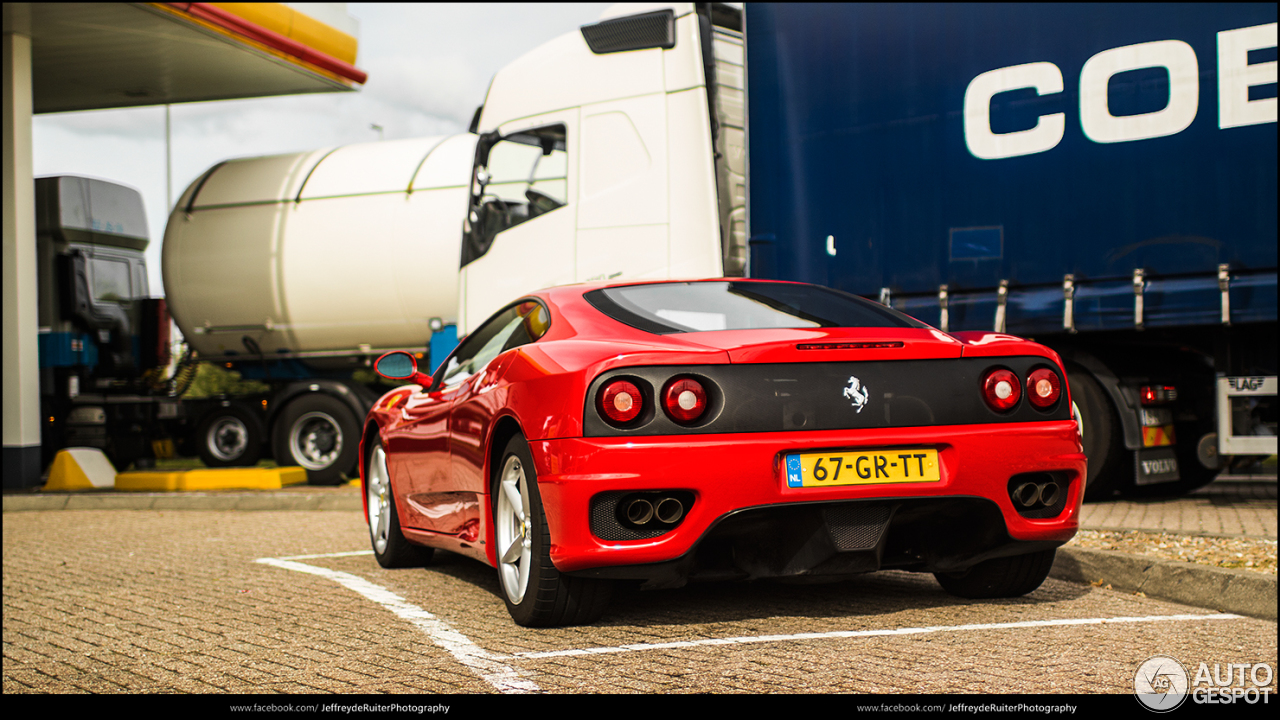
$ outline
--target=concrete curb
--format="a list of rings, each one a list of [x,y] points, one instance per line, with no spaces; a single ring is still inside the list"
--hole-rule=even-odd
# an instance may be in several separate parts
[[[285,492],[208,493],[100,493],[3,495],[3,512],[58,510],[149,510],[282,511],[335,511],[362,512],[362,500],[359,493],[313,493]]]
[[[1115,551],[1074,548],[1060,548],[1050,575],[1057,579],[1086,584],[1101,583],[1121,592],[1142,592],[1145,596],[1211,609],[1275,621],[1277,617],[1277,576],[1250,571],[1229,569],[1175,561],[1167,561]]]

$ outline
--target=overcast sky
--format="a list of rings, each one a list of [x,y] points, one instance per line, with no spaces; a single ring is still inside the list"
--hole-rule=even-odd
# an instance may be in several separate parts
[[[494,73],[509,62],[550,39],[597,20],[608,4],[406,4],[350,3],[346,11],[360,22],[357,66],[368,73],[368,83],[353,92],[171,105],[172,163],[172,201],[176,201],[190,183],[213,164],[229,158],[294,152],[379,139],[371,124],[381,125],[386,140],[464,132]],[[152,241],[148,253],[151,295],[161,295],[160,248],[167,214],[165,180],[164,107],[36,115],[33,123],[35,175],[72,174],[93,176],[134,186],[143,193]]]

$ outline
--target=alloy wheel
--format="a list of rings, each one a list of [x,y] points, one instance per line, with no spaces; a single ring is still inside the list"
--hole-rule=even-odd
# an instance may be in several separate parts
[[[530,517],[528,494],[528,482],[523,465],[517,456],[511,455],[506,458],[500,478],[497,511],[496,536],[501,584],[511,602],[517,604],[522,601],[529,585],[529,577],[532,560],[532,523]]]
[[[389,510],[390,496],[389,475],[387,469],[385,452],[381,446],[376,446],[371,454],[366,480],[367,492],[367,502],[370,529],[375,550],[379,553],[384,553],[387,547],[390,524],[390,514]]]

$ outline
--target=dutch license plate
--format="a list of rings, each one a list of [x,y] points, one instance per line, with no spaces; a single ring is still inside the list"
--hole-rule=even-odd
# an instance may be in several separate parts
[[[876,451],[857,451],[792,454],[785,455],[784,462],[788,487],[821,487],[849,485],[940,481],[940,475],[937,451],[933,449],[896,449]]]

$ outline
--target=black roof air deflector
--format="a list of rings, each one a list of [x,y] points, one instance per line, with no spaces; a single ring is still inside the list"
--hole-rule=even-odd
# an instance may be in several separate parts
[[[659,11],[606,20],[595,24],[582,26],[581,31],[585,40],[593,53],[602,54],[652,48],[669,49],[675,47],[675,33],[674,12],[668,9]]]

